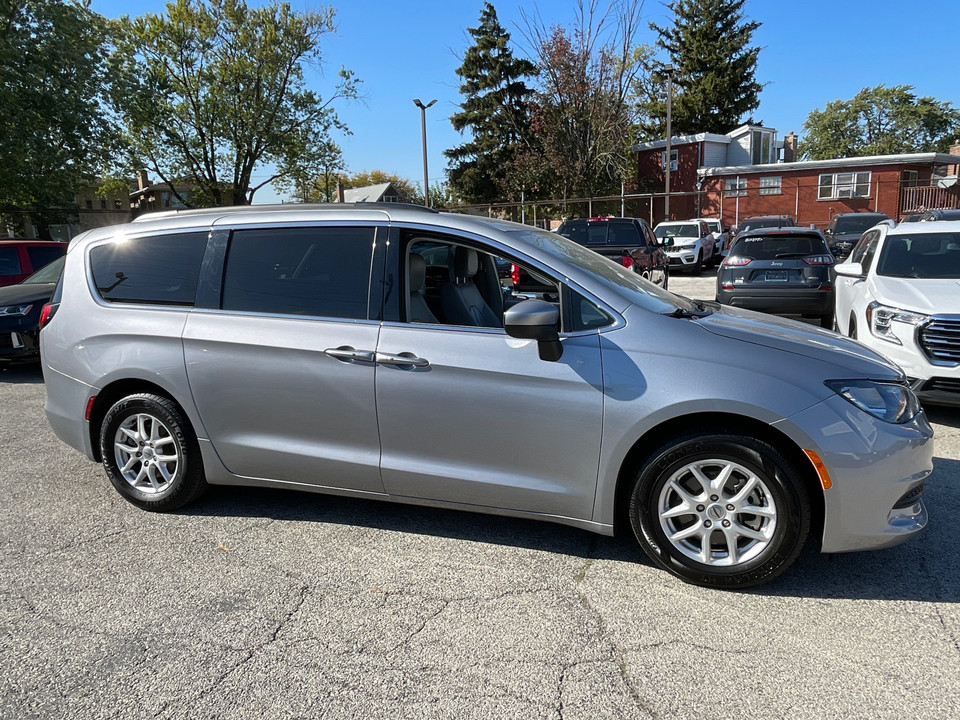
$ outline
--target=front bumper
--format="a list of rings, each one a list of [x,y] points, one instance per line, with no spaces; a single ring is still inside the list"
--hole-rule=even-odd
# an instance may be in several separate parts
[[[25,331],[18,329],[10,329],[0,326],[0,361],[31,360],[39,358],[39,350],[36,330],[30,331]]]
[[[670,267],[693,266],[696,262],[700,251],[695,248],[685,248],[681,250],[668,251],[667,254],[669,260]]]
[[[832,314],[834,309],[834,293],[832,287],[794,288],[757,288],[746,285],[730,290],[724,289],[720,284],[716,299],[722,304],[758,311],[787,314],[808,314],[823,315]]]
[[[933,468],[933,431],[922,411],[910,422],[900,425],[884,422],[862,411],[838,395],[774,424],[795,439],[802,448],[817,452],[830,474],[833,487],[823,490],[825,512],[821,551],[829,553],[879,549],[900,544],[923,530],[929,520],[922,496],[922,487]]]

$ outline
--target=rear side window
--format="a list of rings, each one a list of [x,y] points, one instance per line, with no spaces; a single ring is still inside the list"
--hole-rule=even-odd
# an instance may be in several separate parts
[[[225,310],[354,319],[367,319],[369,286],[375,228],[370,227],[358,228],[322,227],[318,228],[290,228],[239,230],[233,233],[227,256],[221,307]]]
[[[18,247],[0,247],[0,277],[7,277],[21,274],[21,265],[19,255]]]
[[[815,254],[826,254],[828,250],[824,242],[819,236],[811,235],[788,235],[784,234],[742,238],[736,244],[732,254],[757,260],[769,260],[787,257],[799,257]]]
[[[65,248],[60,246],[51,246],[49,247],[28,247],[27,252],[33,267],[34,272],[40,269],[65,254]]]
[[[208,232],[198,232],[126,239],[93,248],[89,254],[94,283],[101,297],[109,302],[188,306],[194,305],[201,263],[206,246]]]

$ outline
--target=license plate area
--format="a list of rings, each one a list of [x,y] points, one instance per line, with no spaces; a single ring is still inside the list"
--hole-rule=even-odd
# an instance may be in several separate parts
[[[788,272],[784,270],[785,271],[771,271],[769,270],[765,272],[765,278],[764,278],[766,282],[788,282]]]

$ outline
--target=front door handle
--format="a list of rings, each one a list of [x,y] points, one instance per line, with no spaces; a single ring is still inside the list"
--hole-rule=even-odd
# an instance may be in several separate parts
[[[425,367],[429,366],[429,361],[423,358],[419,358],[412,353],[406,352],[394,354],[376,352],[375,361],[380,364],[391,365],[402,367]]]
[[[350,346],[339,346],[341,347],[327,349],[323,352],[329,356],[348,363],[356,361],[373,362],[375,353],[373,351],[357,350]]]

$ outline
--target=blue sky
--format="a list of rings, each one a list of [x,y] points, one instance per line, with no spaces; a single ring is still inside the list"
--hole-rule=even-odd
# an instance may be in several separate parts
[[[786,3],[779,0],[747,0],[746,17],[763,23],[754,35],[754,44],[761,46],[756,79],[765,85],[754,117],[783,136],[793,131],[799,134],[809,112],[837,99],[850,99],[865,86],[911,84],[917,92],[960,107],[960,81],[953,35],[959,0],[913,0],[908,4],[893,0],[807,0],[802,3]],[[423,172],[420,112],[412,99],[438,100],[427,112],[428,157],[430,184],[443,180],[446,161],[441,152],[462,142],[448,120],[461,102],[456,73],[460,56],[471,43],[466,28],[478,26],[483,0],[421,0],[417,2],[390,2],[363,0],[323,3],[306,0],[289,0],[294,8],[307,11],[331,3],[337,10],[338,35],[326,37],[324,75],[313,74],[312,83],[321,94],[332,87],[341,64],[354,71],[362,81],[366,102],[340,105],[337,110],[354,135],[338,138],[349,172],[379,169],[423,185]],[[93,9],[106,17],[164,13],[165,3],[157,0],[92,0]],[[511,34],[515,55],[526,55],[520,4],[513,0],[494,1],[501,23]],[[567,25],[574,17],[575,0],[540,0],[536,6],[546,23]],[[661,2],[646,0],[644,19],[663,25],[670,23],[669,12]],[[256,195],[255,202],[277,201],[281,197],[264,188]],[[653,44],[654,32],[643,29],[637,41]]]

